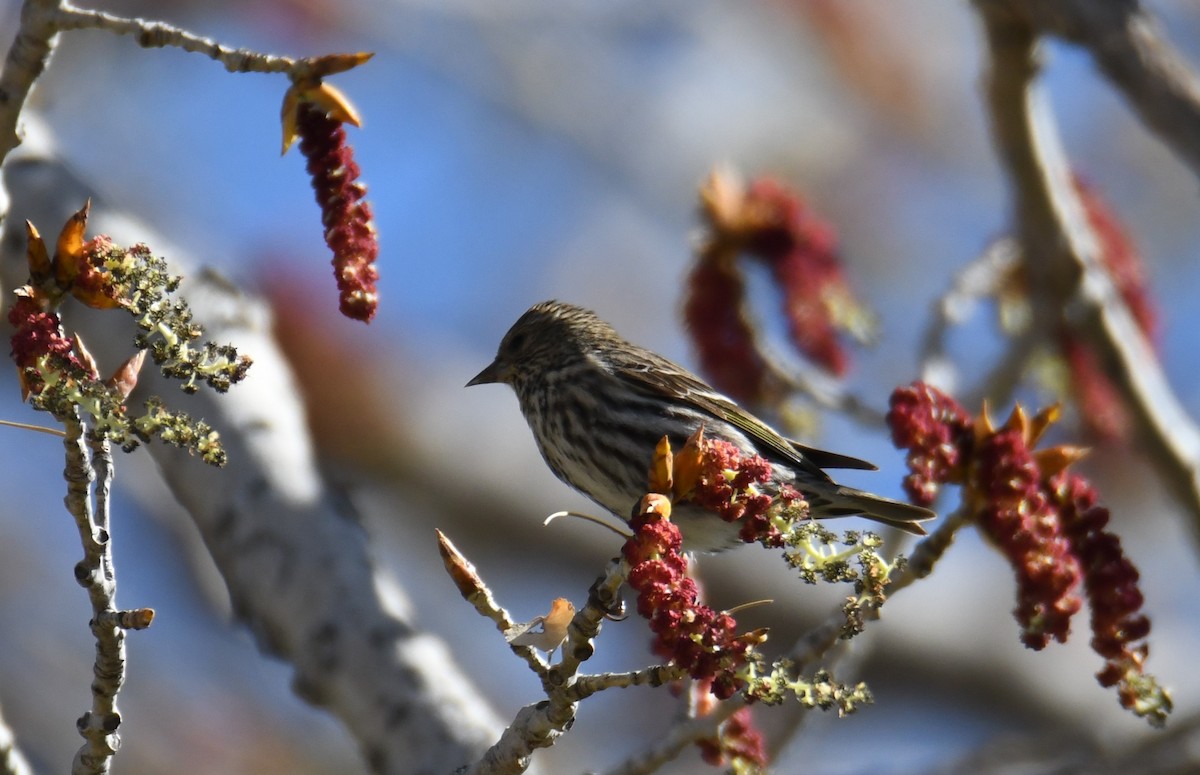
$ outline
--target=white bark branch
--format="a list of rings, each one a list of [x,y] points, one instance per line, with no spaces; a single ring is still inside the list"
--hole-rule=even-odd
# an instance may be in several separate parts
[[[14,735],[0,714],[0,775],[32,775],[33,771],[28,761],[18,746]]]
[[[96,640],[96,652],[91,687],[92,707],[77,720],[77,729],[86,740],[75,755],[72,771],[75,775],[106,773],[110,770],[112,757],[119,749],[120,739],[117,730],[122,720],[115,701],[125,679],[125,632],[111,619],[116,610],[116,581],[107,511],[107,489],[111,480],[111,467],[106,461],[94,466],[93,451],[84,437],[85,427],[77,418],[67,421],[64,442],[67,460],[64,474],[67,481],[66,507],[77,523],[85,557],[75,567],[75,578],[87,591],[92,608],[91,629]],[[102,501],[103,511],[94,509],[92,500],[96,469],[102,471],[102,487],[106,494]],[[108,453],[108,443],[100,443],[97,450],[102,456]]]

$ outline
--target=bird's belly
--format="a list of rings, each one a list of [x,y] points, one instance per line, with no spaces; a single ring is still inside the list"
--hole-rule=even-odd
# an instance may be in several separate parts
[[[544,459],[552,471],[559,479],[627,522],[637,498],[629,487],[604,474],[593,460],[588,460],[580,447],[557,444],[538,444]]]
[[[545,458],[550,467],[558,477],[622,520],[629,521],[633,510],[646,488],[631,497],[630,490],[613,487],[613,481],[597,475],[595,467],[581,464],[571,456],[563,456],[557,460],[552,460],[550,454],[545,454]],[[683,535],[684,551],[712,552],[739,545],[738,525],[723,520],[715,513],[685,503],[676,506],[671,518]]]

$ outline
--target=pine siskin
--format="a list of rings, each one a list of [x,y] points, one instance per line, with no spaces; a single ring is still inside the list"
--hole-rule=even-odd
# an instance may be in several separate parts
[[[772,464],[774,487],[790,484],[804,495],[814,518],[858,515],[919,535],[926,534],[919,523],[935,516],[930,510],[837,484],[821,468],[876,469],[865,461],[801,445],[784,437],[682,367],[619,336],[612,327],[588,310],[554,300],[532,306],[505,334],[494,361],[470,381],[467,386],[500,382],[512,386],[544,460],[557,477],[625,521],[647,488],[647,474],[657,441],[666,435],[676,449],[703,424],[705,437],[727,440],[747,454],[758,454]],[[686,506],[673,513],[689,551],[717,551],[738,544],[738,527],[721,519],[716,513]]]

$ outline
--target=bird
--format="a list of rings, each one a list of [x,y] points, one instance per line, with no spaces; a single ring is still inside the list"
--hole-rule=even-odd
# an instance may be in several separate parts
[[[514,323],[501,340],[494,360],[467,383],[467,387],[498,382],[511,386],[546,465],[561,480],[625,522],[647,489],[648,472],[658,440],[665,435],[676,449],[702,425],[704,437],[726,440],[745,454],[758,454],[771,464],[771,495],[787,483],[803,494],[814,519],[856,515],[917,535],[927,534],[920,523],[937,516],[928,509],[836,483],[823,468],[877,470],[876,465],[860,459],[804,445],[787,438],[684,367],[656,353],[627,341],[591,310],[552,299],[532,306]],[[686,552],[717,552],[739,544],[738,526],[724,521],[717,513],[685,504],[671,514],[681,533]]]

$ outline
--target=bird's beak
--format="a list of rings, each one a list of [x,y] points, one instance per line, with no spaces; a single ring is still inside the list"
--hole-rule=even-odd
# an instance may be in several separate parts
[[[505,375],[497,361],[493,361],[465,385],[468,387],[483,384],[490,384],[504,381]]]

